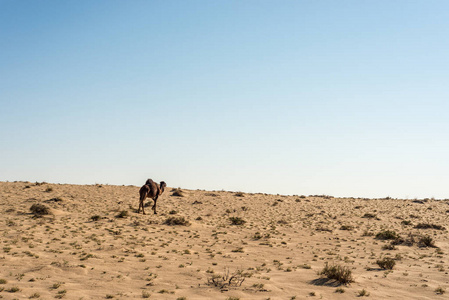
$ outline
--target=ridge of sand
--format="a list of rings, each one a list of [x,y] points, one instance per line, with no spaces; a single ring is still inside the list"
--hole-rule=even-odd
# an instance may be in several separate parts
[[[153,215],[149,205],[147,215],[137,214],[139,187],[130,186],[50,184],[38,184],[26,182],[0,182],[0,299],[54,298],[75,299],[120,299],[139,298],[166,299],[304,299],[354,299],[365,289],[371,299],[446,299],[449,292],[448,260],[449,244],[446,230],[438,226],[448,227],[449,201],[432,200],[364,199],[306,196],[290,196],[259,194],[250,194],[221,191],[183,190],[184,197],[173,196],[171,187],[158,200],[158,215]],[[340,286],[317,275],[327,263],[349,267],[355,281],[347,286]],[[241,285],[221,288],[206,284],[214,277],[226,275],[226,269],[232,274],[240,270],[245,277]],[[390,245],[391,241],[375,239],[375,234],[387,230],[394,231],[405,240],[415,239],[414,245]],[[49,206],[51,214],[37,218],[29,211],[34,202]],[[381,270],[375,261],[386,257],[394,258],[396,264],[393,270]],[[183,217],[190,222],[190,226],[172,226],[163,224],[169,217]],[[420,247],[416,241],[423,236],[429,236],[437,247]],[[231,225],[231,216],[246,221],[243,225]],[[427,229],[415,228],[419,223],[437,226]],[[128,214],[123,218],[116,217],[123,210]],[[448,291],[440,296],[439,291]]]

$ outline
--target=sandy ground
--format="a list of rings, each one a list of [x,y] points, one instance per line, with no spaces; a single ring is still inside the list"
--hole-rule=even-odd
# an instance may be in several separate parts
[[[183,190],[184,197],[173,196],[173,189],[168,187],[158,201],[158,215],[153,214],[150,206],[146,207],[147,215],[137,214],[139,187],[131,186],[47,184],[23,182],[0,182],[0,299],[54,299],[127,299],[132,298],[175,299],[351,299],[368,297],[374,299],[449,299],[449,241],[446,229],[438,226],[448,227],[449,200],[349,199],[318,196],[290,196],[259,194],[240,194],[224,191]],[[326,264],[341,266],[350,270],[354,282],[343,285],[320,274]],[[36,218],[29,208],[37,202],[50,208],[51,214]],[[387,230],[393,231],[401,237],[393,246],[391,240],[381,240],[375,236]],[[392,270],[380,268],[376,262],[387,257],[392,258],[396,264]],[[190,225],[168,225],[163,223],[168,219],[182,220],[182,216]],[[230,287],[223,279],[227,273],[235,278]],[[426,237],[437,247],[426,247],[421,237]],[[232,225],[233,221],[244,221],[243,225]],[[419,223],[433,228],[416,228]]]

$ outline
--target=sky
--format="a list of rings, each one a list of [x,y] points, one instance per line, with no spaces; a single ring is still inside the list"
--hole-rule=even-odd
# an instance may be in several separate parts
[[[0,0],[0,181],[43,181],[55,183],[88,184],[143,185],[147,178],[167,182],[167,186],[191,189],[220,190],[296,195],[324,194],[339,197],[449,198],[449,1],[381,1],[312,0],[160,1],[30,1]]]

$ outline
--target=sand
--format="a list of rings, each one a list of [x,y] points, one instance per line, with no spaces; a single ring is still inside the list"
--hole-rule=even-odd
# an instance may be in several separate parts
[[[174,189],[168,187],[158,201],[158,215],[153,215],[151,205],[146,207],[147,216],[137,212],[139,187],[131,186],[55,184],[22,182],[0,182],[0,299],[53,299],[122,299],[139,298],[162,299],[351,299],[368,297],[374,299],[448,299],[449,292],[448,257],[449,248],[448,231],[449,202],[445,200],[419,200],[335,198],[327,196],[291,196],[182,189],[183,197],[173,196]],[[349,270],[354,281],[345,285],[319,274],[327,264],[340,266]],[[36,203],[49,207],[50,215],[36,216],[29,209]],[[392,240],[382,240],[375,236],[387,230],[393,231],[401,237],[392,245]],[[391,257],[395,264],[392,270],[380,268],[376,261]],[[188,221],[188,225],[166,225],[167,220]],[[416,228],[419,223],[432,228]],[[430,244],[424,245],[422,237],[426,237]],[[233,274],[231,285],[227,284]]]

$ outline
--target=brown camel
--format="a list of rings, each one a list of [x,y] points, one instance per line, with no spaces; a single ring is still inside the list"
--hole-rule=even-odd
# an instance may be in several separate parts
[[[136,213],[140,213],[140,208],[142,208],[142,211],[145,216],[144,205],[144,199],[149,198],[153,199],[154,203],[152,209],[154,212],[154,214],[157,214],[156,209],[156,205],[158,197],[163,193],[166,186],[166,183],[163,181],[160,182],[160,184],[155,183],[152,179],[148,179],[145,184],[141,188],[139,192],[140,196],[140,200],[138,212]]]

